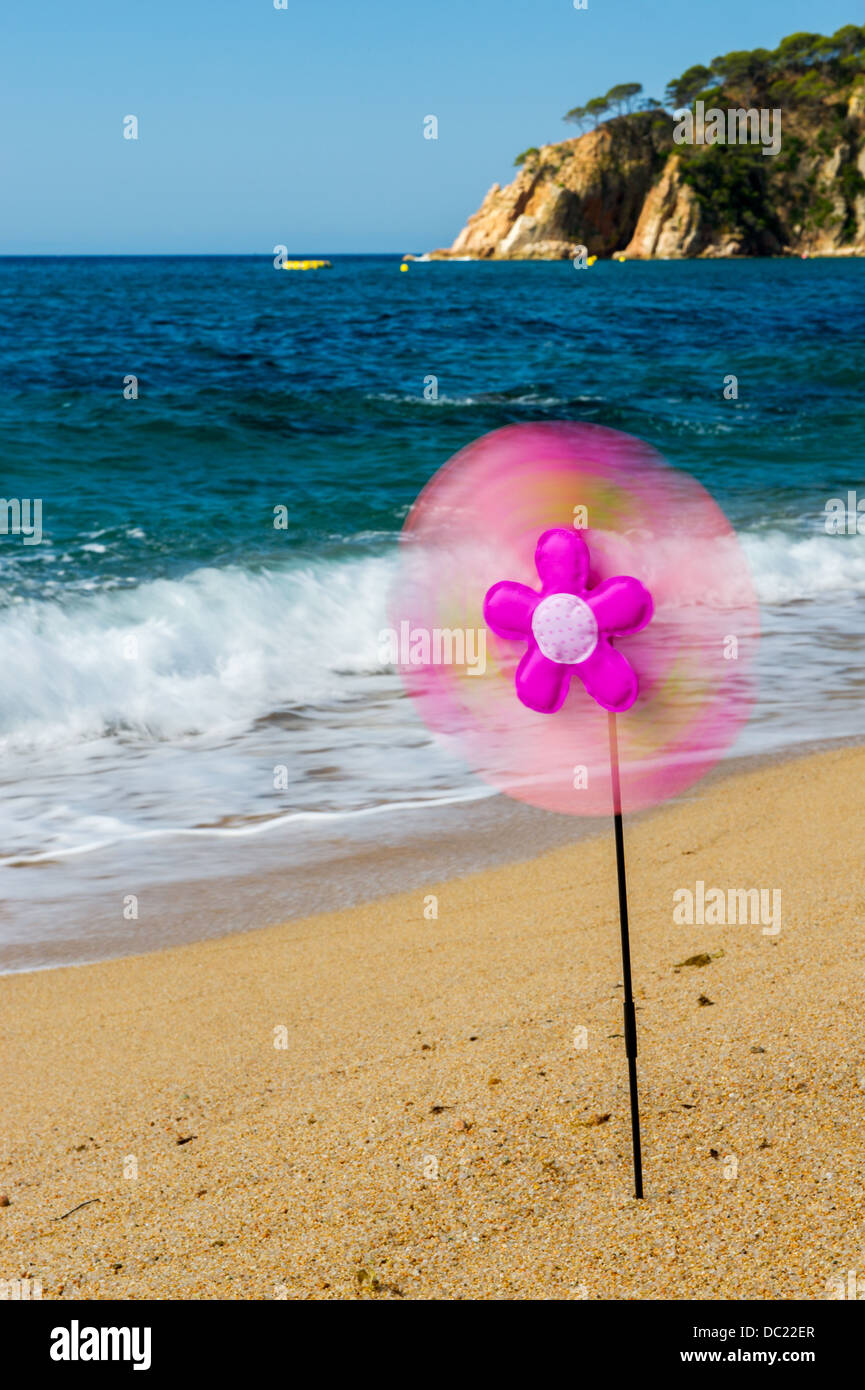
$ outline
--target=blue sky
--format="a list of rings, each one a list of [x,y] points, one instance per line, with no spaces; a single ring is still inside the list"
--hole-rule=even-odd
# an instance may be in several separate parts
[[[416,251],[449,244],[494,181],[506,182],[518,151],[574,133],[560,118],[566,110],[620,81],[641,81],[647,94],[661,99],[666,82],[692,64],[734,49],[774,45],[786,34],[802,29],[827,33],[861,18],[855,5],[827,0],[818,7],[801,0],[731,0],[675,4],[665,0],[588,0],[588,10],[576,11],[571,0],[447,0],[410,4],[395,0],[289,0],[285,11],[260,0],[5,0],[0,40],[0,253],[268,252],[279,242],[300,253]],[[139,141],[122,139],[123,116],[139,118]],[[423,139],[423,118],[438,117],[439,140]]]

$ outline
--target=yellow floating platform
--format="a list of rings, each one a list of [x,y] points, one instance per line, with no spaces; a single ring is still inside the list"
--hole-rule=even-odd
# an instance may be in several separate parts
[[[328,260],[305,260],[301,261],[283,261],[282,268],[286,270],[304,270],[326,268],[332,268],[332,263]]]

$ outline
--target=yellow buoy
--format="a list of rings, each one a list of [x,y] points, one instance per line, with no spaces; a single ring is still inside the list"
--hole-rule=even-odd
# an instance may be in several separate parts
[[[402,272],[406,272],[408,269],[408,265],[404,263],[400,266],[401,273]]]

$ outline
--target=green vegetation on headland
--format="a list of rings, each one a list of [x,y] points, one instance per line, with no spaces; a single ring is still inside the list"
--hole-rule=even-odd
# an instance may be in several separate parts
[[[585,105],[573,107],[566,115],[564,119],[575,124],[582,130],[590,122],[595,129],[604,117],[612,112],[619,115],[637,110],[654,110],[661,109],[661,103],[653,98],[644,98],[637,102],[642,93],[642,83],[623,83],[613,86],[604,96],[591,98]]]
[[[666,97],[677,109],[692,108],[701,100],[706,108],[744,107],[779,110],[786,127],[778,156],[763,161],[759,145],[683,145],[681,177],[716,224],[743,232],[744,248],[755,254],[783,246],[787,227],[806,240],[837,222],[841,243],[854,241],[857,229],[856,200],[865,190],[865,179],[857,166],[862,146],[861,122],[850,117],[850,97],[865,72],[865,26],[847,24],[830,37],[801,32],[784,38],[775,50],[734,51],[712,60],[711,67],[693,67],[668,85]]]
[[[830,37],[802,32],[785,37],[774,51],[763,48],[747,51],[734,51],[713,59],[710,66],[694,65],[668,84],[665,93],[667,106],[678,111],[702,100],[706,107],[743,104],[747,107],[815,106],[849,86],[865,69],[865,26],[847,24]],[[642,93],[641,83],[623,83],[612,87],[609,91],[569,110],[563,119],[583,129],[590,123],[595,129],[604,117],[619,116],[638,110],[662,110],[664,104],[652,98],[635,101]],[[537,149],[532,148],[517,158],[518,164]]]
[[[804,32],[793,34],[783,39],[774,51],[761,48],[748,51],[734,51],[714,59],[709,67],[696,65],[669,83],[665,95],[673,108],[691,107],[698,99],[715,106],[724,105],[729,100],[742,100],[749,107],[815,106],[827,98],[836,97],[865,71],[865,26],[847,24],[830,37]]]

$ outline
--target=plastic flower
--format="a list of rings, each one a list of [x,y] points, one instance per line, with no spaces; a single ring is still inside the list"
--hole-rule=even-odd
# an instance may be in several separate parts
[[[564,704],[573,674],[579,675],[589,694],[607,711],[621,712],[633,706],[639,687],[637,675],[623,654],[611,644],[611,637],[637,632],[646,626],[654,613],[651,593],[635,577],[615,576],[588,590],[589,550],[579,533],[561,528],[542,533],[535,552],[535,563],[542,587],[540,593],[518,582],[500,581],[487,591],[483,615],[490,629],[501,638],[528,642],[516,673],[516,692],[523,705],[540,712],[555,712]]]

